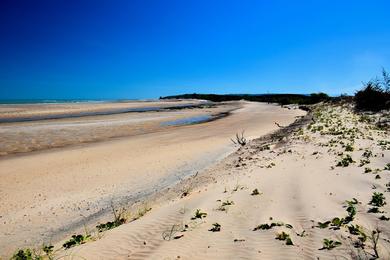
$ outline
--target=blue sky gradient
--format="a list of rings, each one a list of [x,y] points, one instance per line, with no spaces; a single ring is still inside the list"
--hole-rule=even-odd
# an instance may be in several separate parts
[[[380,74],[382,67],[390,69],[390,1],[239,1],[181,1],[151,1],[147,0],[105,1],[96,0],[86,1],[39,1],[2,0],[0,4],[0,98],[24,99],[39,98],[45,99],[76,98],[86,99],[147,98],[183,93],[307,93],[322,91],[334,95],[345,93],[351,94],[361,87],[361,82]]]

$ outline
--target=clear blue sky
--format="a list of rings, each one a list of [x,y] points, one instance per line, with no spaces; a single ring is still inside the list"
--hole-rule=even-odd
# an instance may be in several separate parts
[[[146,0],[82,1],[58,0],[40,1],[0,0],[0,98],[150,98],[181,93],[308,93],[322,91],[332,94],[352,93],[361,86],[361,81],[366,81],[380,73],[382,67],[390,69],[390,0],[320,1],[233,1],[199,0],[193,1],[171,0],[151,1]]]

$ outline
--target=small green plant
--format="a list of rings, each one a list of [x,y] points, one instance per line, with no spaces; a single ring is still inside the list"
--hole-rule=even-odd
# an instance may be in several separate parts
[[[214,232],[220,232],[221,228],[221,225],[218,223],[213,223],[215,224],[211,224],[214,226],[210,229],[209,230],[209,231]]]
[[[259,195],[260,195],[260,193],[257,188],[253,190],[251,194],[252,196]]]
[[[24,249],[20,249],[9,259],[14,260],[43,260],[43,257],[37,254],[32,250],[28,248]]]
[[[224,206],[222,207],[227,206],[234,205],[234,202],[232,201],[226,200],[228,201],[222,202],[222,205],[220,206]]]
[[[63,247],[66,249],[68,249],[74,246],[83,244],[90,240],[91,239],[91,235],[87,234],[86,235],[82,235],[78,234],[80,235],[72,235],[71,239],[67,241],[63,244]]]
[[[319,222],[317,223],[317,227],[323,229],[328,227],[331,222],[332,221],[328,221],[324,222]]]
[[[386,215],[381,215],[383,216],[379,217],[380,220],[385,221],[389,221],[390,219],[390,218],[385,216]]]
[[[357,166],[361,167],[365,165],[370,163],[370,160],[368,159],[360,159],[360,164]]]
[[[44,251],[46,255],[49,260],[53,259],[53,254],[54,246],[52,245],[47,245],[43,244],[42,247],[43,253]]]
[[[323,249],[329,250],[333,249],[341,245],[342,244],[341,242],[329,239],[324,239],[323,242],[323,247],[318,250],[325,250]]]
[[[112,229],[121,225],[125,223],[126,221],[126,219],[124,217],[125,209],[123,208],[119,210],[116,210],[114,206],[113,202],[111,202],[111,208],[114,219],[113,221],[109,221],[105,223],[101,224],[98,224],[96,227],[99,233],[100,232],[101,232]]]
[[[289,237],[286,239],[286,245],[293,245],[292,239]]]
[[[345,147],[345,151],[350,152],[354,151],[354,147],[350,144],[347,144]]]
[[[378,207],[373,207],[371,208],[366,212],[371,213],[383,213],[383,211],[380,211]]]
[[[390,163],[387,163],[385,167],[384,166],[384,170],[386,170],[390,171]]]
[[[368,173],[372,172],[372,169],[368,167],[365,167],[364,173]]]
[[[374,192],[372,196],[372,198],[370,202],[368,203],[371,205],[377,207],[381,207],[385,205],[386,205],[385,198],[383,194],[384,193]]]
[[[359,202],[356,198],[352,198],[352,200],[346,200],[346,204],[349,206],[350,205],[355,205],[359,203]]]
[[[368,150],[364,150],[366,151],[361,155],[366,158],[370,158],[372,155],[372,151]]]
[[[345,222],[345,219],[344,218],[340,218],[336,217],[332,219],[331,224],[331,226],[336,230],[341,228],[339,227],[342,227]]]
[[[217,210],[222,211],[227,211],[227,206],[234,205],[234,202],[232,201],[227,200],[227,201],[221,203],[221,204],[217,209]]]
[[[112,229],[121,225],[125,223],[126,222],[125,219],[121,219],[118,221],[109,221],[103,224],[100,224],[95,227],[98,229],[98,232],[101,232]]]
[[[279,240],[286,241],[286,245],[293,245],[293,243],[291,239],[289,234],[288,234],[283,231],[283,232],[277,234],[275,238],[275,239]]]
[[[364,242],[366,241],[367,237],[367,236],[364,232],[363,228],[361,226],[357,225],[350,224],[352,225],[347,226],[349,233],[353,235],[357,235],[359,240],[359,241],[358,245],[363,246],[364,246]]]
[[[274,222],[270,224],[263,224],[259,225],[253,229],[253,231],[262,230],[267,230],[277,226],[284,226],[284,223],[280,222]]]
[[[354,219],[354,215],[355,217],[357,211],[355,206],[358,202],[354,197],[352,201],[346,201],[347,205],[346,211],[348,212],[348,216],[345,218],[344,222],[350,222]]]
[[[338,167],[348,167],[350,163],[353,163],[354,162],[351,156],[347,154],[348,155],[346,155],[335,165]]]
[[[198,219],[202,219],[207,216],[207,213],[199,211],[201,210],[199,209],[197,209],[194,215],[191,219],[194,220],[200,218]]]

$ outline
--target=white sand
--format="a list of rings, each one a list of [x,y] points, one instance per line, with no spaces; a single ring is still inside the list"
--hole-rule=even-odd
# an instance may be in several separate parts
[[[192,184],[193,189],[187,197],[172,199],[167,195],[154,205],[151,212],[137,220],[101,234],[101,238],[69,250],[59,250],[58,256],[81,257],[88,259],[282,259],[359,259],[367,259],[373,256],[372,240],[366,239],[364,250],[353,247],[352,242],[358,240],[358,235],[349,234],[347,225],[360,225],[367,236],[377,227],[381,230],[378,249],[381,259],[390,259],[390,226],[388,221],[378,220],[381,215],[390,216],[390,208],[389,203],[379,209],[385,212],[377,215],[366,211],[373,206],[368,205],[373,192],[382,192],[388,200],[387,186],[390,180],[390,172],[384,169],[385,165],[390,162],[390,141],[388,133],[376,129],[365,123],[358,122],[358,117],[345,110],[338,108],[322,108],[322,114],[309,131],[306,126],[302,132],[298,132],[283,143],[269,142],[270,150],[261,150],[264,145],[261,141],[254,141],[215,166],[184,183],[184,187]],[[355,198],[359,201],[356,217],[349,223],[344,225],[338,230],[317,228],[317,222],[324,222],[335,217],[344,218],[347,214],[345,201]],[[252,231],[257,225],[280,221],[291,224],[293,228],[284,226],[266,230]],[[341,158],[340,152],[351,155],[356,162],[346,167],[334,167]],[[340,241],[342,245],[331,250],[320,250],[324,238]],[[288,233],[294,244],[290,246],[275,238],[276,234],[282,231]],[[364,159],[363,154],[366,149],[372,152],[369,164],[359,168],[360,159]],[[208,215],[204,219],[190,220],[197,208]],[[340,135],[329,134],[333,127],[346,133],[350,128],[354,141],[350,134]],[[226,211],[217,210],[223,201],[233,201],[234,205],[226,206]],[[340,142],[353,144],[354,151],[348,153]],[[221,232],[210,232],[213,223],[220,223]],[[163,234],[170,234],[180,237],[169,241],[163,239]],[[251,197],[251,191],[257,188],[263,194]],[[364,167],[369,167],[377,173],[364,173]],[[378,145],[379,140],[389,141],[386,147]],[[319,126],[324,126],[323,130],[313,131]],[[188,225],[187,231],[182,231],[184,225]],[[379,173],[380,179],[374,178]],[[332,139],[338,142],[332,143]]]
[[[229,139],[236,133],[244,129],[247,137],[251,138],[263,135],[277,128],[275,121],[285,126],[295,120],[295,116],[305,114],[299,110],[282,108],[278,106],[258,103],[242,102],[243,108],[237,110],[229,117],[203,124],[162,129],[145,134],[85,145],[68,147],[9,157],[0,158],[0,191],[1,195],[0,206],[1,218],[0,231],[0,251],[6,255],[21,246],[36,246],[42,242],[49,243],[69,236],[74,229],[80,231],[80,227],[84,222],[90,227],[95,225],[98,220],[110,218],[107,214],[100,214],[101,210],[107,209],[111,200],[132,202],[165,187],[218,161],[235,149]],[[192,208],[187,213],[192,214]],[[161,237],[155,233],[156,238]],[[115,253],[111,257],[116,258]]]

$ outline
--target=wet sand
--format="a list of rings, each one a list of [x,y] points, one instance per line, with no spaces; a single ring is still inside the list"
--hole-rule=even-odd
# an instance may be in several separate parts
[[[142,102],[118,103],[112,103],[52,104],[10,105],[0,106],[0,120],[21,120],[21,122],[12,122],[0,123],[0,156],[41,150],[52,148],[106,140],[112,138],[143,134],[160,130],[164,126],[170,126],[174,120],[187,120],[202,116],[212,120],[221,113],[225,113],[238,107],[228,104],[216,106],[209,101],[184,101]],[[36,120],[42,118],[58,117],[56,119]],[[126,113],[117,111],[127,110],[134,110]],[[135,112],[143,109],[148,109],[143,112]]]

